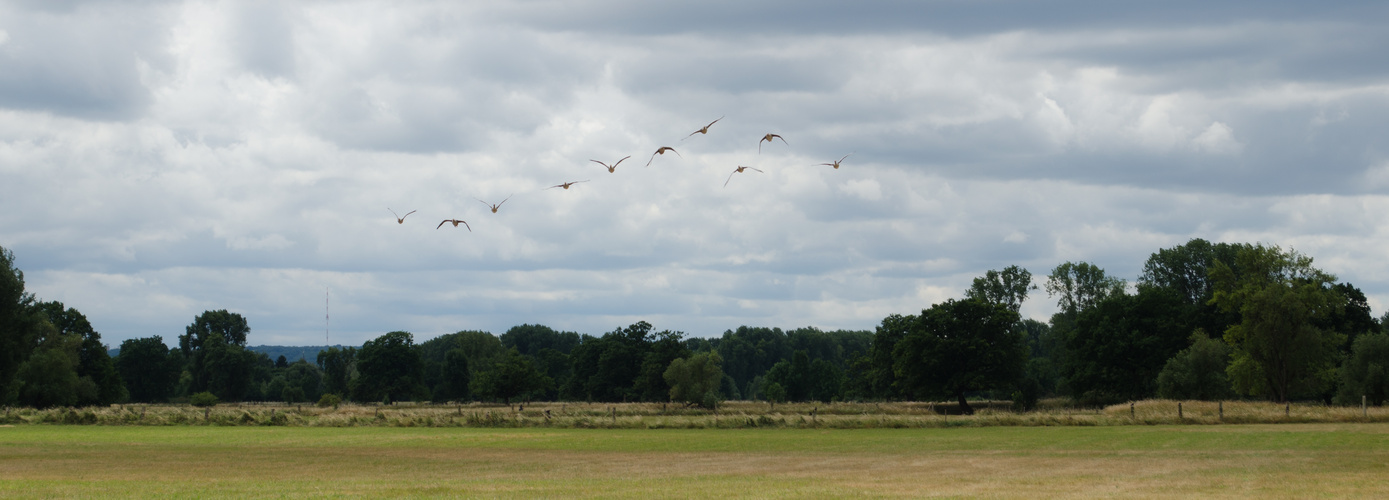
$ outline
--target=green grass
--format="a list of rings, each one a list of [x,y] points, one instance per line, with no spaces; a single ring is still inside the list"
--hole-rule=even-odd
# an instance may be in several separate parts
[[[938,429],[705,429],[701,430],[258,427],[173,426],[169,427],[25,425],[0,428],[0,496],[51,497],[343,496],[620,497],[910,497],[933,496],[992,497],[1171,497],[1178,494],[1211,497],[1386,496],[1389,485],[1389,424],[1285,424],[1279,425],[942,428]]]

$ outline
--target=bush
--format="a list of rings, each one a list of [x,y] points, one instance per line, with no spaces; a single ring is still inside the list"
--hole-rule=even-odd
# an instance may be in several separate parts
[[[214,406],[220,402],[219,398],[210,392],[205,391],[203,392],[196,393],[189,397],[189,403],[194,406],[203,407],[209,407]]]
[[[339,407],[342,402],[340,396],[330,393],[322,395],[317,404],[318,407],[325,408],[331,406],[335,408]]]

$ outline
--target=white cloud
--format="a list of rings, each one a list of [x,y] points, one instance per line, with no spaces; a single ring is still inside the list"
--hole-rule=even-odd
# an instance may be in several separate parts
[[[1216,154],[1231,154],[1240,152],[1244,146],[1235,140],[1232,129],[1227,125],[1218,121],[1213,123],[1200,134],[1195,137],[1192,141],[1199,151]]]

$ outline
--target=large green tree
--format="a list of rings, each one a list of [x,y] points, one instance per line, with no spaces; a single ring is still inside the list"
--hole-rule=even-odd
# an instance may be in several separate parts
[[[131,401],[145,403],[163,402],[171,396],[180,371],[180,366],[160,336],[153,336],[145,338],[129,339],[122,342],[119,353],[114,362],[124,381]]]
[[[1145,399],[1155,394],[1158,374],[1169,359],[1188,344],[1188,337],[1192,329],[1187,320],[1181,297],[1166,288],[1143,288],[1136,295],[1114,294],[1078,313],[1073,333],[1067,338],[1067,357],[1063,365],[1063,372],[1073,397],[1089,403],[1110,403],[1119,401]]]
[[[95,397],[96,387],[89,379],[84,381],[77,376],[78,355],[82,339],[78,335],[62,334],[46,320],[39,325],[40,337],[39,345],[17,370],[16,378],[18,382],[18,403],[38,408],[56,406],[72,406],[82,399]]]
[[[516,348],[512,347],[505,351],[504,355],[489,368],[479,372],[477,377],[471,382],[471,389],[478,397],[501,400],[509,406],[512,400],[545,391],[554,382],[537,369],[531,358],[520,354]]]
[[[894,369],[898,383],[904,393],[919,398],[947,397],[957,400],[963,412],[973,413],[966,399],[967,392],[1010,389],[1021,379],[1027,358],[1026,339],[1021,331],[1013,327],[1019,316],[1005,305],[972,299],[959,301],[951,299],[922,311],[893,349]]]
[[[316,361],[323,375],[322,382],[324,393],[335,394],[341,397],[350,397],[350,386],[355,379],[356,369],[356,348],[350,347],[343,348],[331,347],[319,352]]]
[[[701,406],[708,409],[716,409],[722,398],[721,386],[724,376],[721,366],[722,360],[717,352],[702,352],[689,357],[673,360],[664,372],[663,377],[669,386],[669,397],[671,401],[684,403],[688,406]]]
[[[37,321],[31,307],[34,301],[33,296],[26,292],[23,272],[14,266],[14,254],[7,249],[0,247],[0,404],[12,404],[17,400],[19,387],[15,378],[20,365],[28,358],[33,351],[38,333],[36,329]]]
[[[413,334],[402,331],[393,331],[366,342],[358,352],[356,366],[359,375],[352,390],[353,398],[358,401],[380,401],[388,396],[391,401],[418,401],[428,399],[428,390],[424,384],[423,364],[413,342]]]
[[[126,389],[100,337],[85,316],[74,308],[66,307],[59,301],[37,302],[36,307],[43,316],[58,329],[60,334],[75,335],[82,339],[78,354],[77,377],[91,382],[96,388],[95,398],[78,399],[77,405],[107,405],[124,400],[127,396]]]
[[[1227,371],[1236,390],[1244,394],[1264,396],[1282,403],[1294,397],[1321,394],[1334,380],[1339,349],[1345,340],[1345,335],[1319,327],[1318,324],[1343,309],[1346,298],[1334,289],[1335,277],[1312,266],[1313,258],[1290,250],[1285,251],[1276,246],[1251,245],[1240,249],[1235,258],[1236,266],[1217,263],[1212,275],[1216,282],[1216,290],[1212,301],[1224,310],[1239,312],[1241,322],[1226,329],[1224,338],[1234,349],[1232,363]]]
[[[187,360],[186,367],[191,376],[190,393],[207,391],[226,401],[239,401],[250,396],[256,355],[244,349],[250,329],[247,321],[242,315],[224,310],[208,310],[196,317],[193,323],[186,327],[185,334],[179,337],[180,348]]]

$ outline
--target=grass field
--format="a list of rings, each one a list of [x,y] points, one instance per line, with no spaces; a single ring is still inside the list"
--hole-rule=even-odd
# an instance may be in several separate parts
[[[867,429],[513,429],[358,427],[79,426],[25,425],[0,427],[0,497],[292,496],[641,497],[952,497],[1386,497],[1389,487],[1389,424],[1327,424]]]

